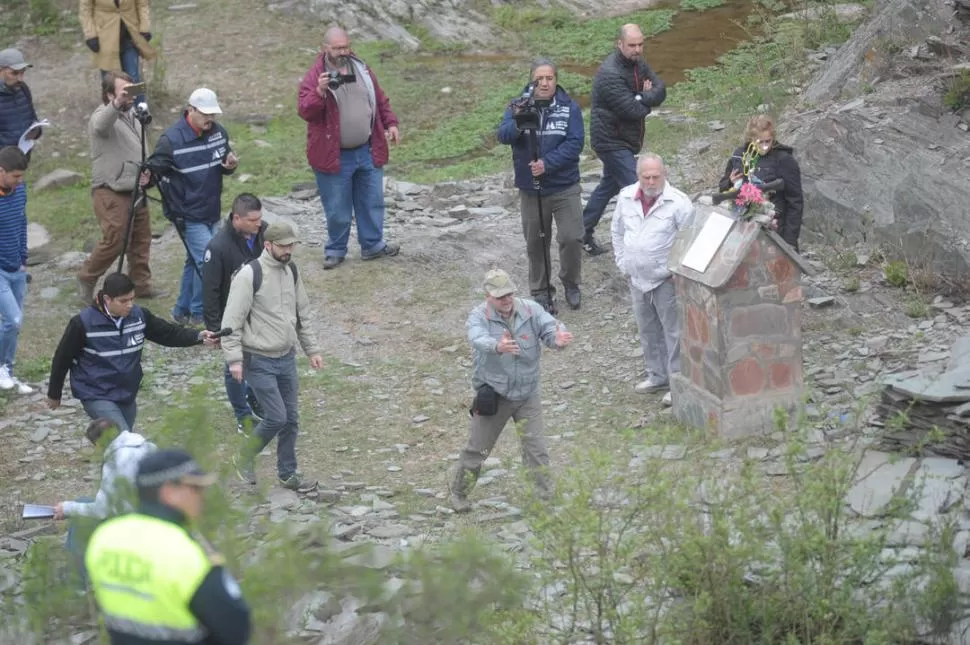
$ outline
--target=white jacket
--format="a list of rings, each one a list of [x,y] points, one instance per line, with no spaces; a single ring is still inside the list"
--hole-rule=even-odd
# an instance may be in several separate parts
[[[694,213],[693,205],[687,196],[667,182],[661,194],[645,218],[641,202],[637,197],[638,183],[623,188],[618,195],[611,230],[616,265],[623,274],[629,277],[632,285],[641,292],[650,292],[671,276],[667,266],[669,253],[677,233],[689,225]]]
[[[141,435],[123,430],[105,449],[101,483],[94,502],[76,502],[70,501],[62,503],[65,517],[76,517],[80,516],[104,519],[110,516],[134,510],[131,504],[139,462],[145,456],[156,450],[156,446]],[[126,491],[122,488],[126,486],[131,488]]]

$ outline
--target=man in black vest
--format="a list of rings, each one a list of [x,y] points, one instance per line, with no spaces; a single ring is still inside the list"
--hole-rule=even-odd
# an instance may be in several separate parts
[[[231,213],[220,230],[209,243],[203,259],[203,312],[206,329],[215,332],[219,331],[229,294],[231,280],[241,266],[259,257],[262,251],[267,224],[262,221],[262,204],[254,194],[243,193],[234,198]],[[224,376],[226,393],[237,420],[237,429],[241,434],[251,431],[254,424],[254,413],[259,417],[259,408],[254,394],[245,381],[239,382],[233,379],[226,363]]]
[[[115,422],[121,431],[132,431],[137,409],[136,398],[142,378],[141,355],[145,340],[169,347],[186,347],[204,343],[212,348],[218,341],[209,330],[201,331],[171,323],[134,304],[135,284],[124,273],[113,273],[105,278],[102,290],[97,294],[96,302],[71,318],[53,357],[47,397],[48,408],[55,409],[60,405],[65,376],[70,372],[71,390],[92,419],[107,418]]]

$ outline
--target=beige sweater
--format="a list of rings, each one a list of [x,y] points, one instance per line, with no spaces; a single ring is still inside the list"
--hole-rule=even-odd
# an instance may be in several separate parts
[[[92,187],[106,187],[118,192],[131,192],[134,188],[141,156],[141,125],[134,117],[131,111],[121,113],[109,103],[98,107],[89,120],[89,134],[91,139],[92,173]]]
[[[242,361],[243,351],[276,358],[286,355],[299,343],[308,357],[319,353],[318,341],[311,327],[315,318],[301,276],[294,282],[292,270],[274,259],[269,251],[265,251],[257,258],[262,268],[262,281],[259,291],[253,296],[253,269],[247,264],[233,277],[221,326],[232,328],[232,334],[221,340],[226,362],[230,363]],[[297,329],[297,311],[301,324]]]

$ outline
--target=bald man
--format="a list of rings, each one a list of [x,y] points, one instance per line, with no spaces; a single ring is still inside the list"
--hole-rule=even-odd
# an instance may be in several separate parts
[[[603,174],[600,182],[591,195],[583,213],[585,233],[584,248],[591,255],[598,255],[607,251],[595,241],[593,234],[609,202],[622,188],[637,182],[635,155],[639,153],[643,145],[644,121],[654,107],[661,105],[666,95],[664,83],[643,59],[644,36],[638,25],[626,24],[621,27],[617,35],[616,48],[602,63],[593,81],[590,127],[590,140],[592,148],[603,163]]]
[[[356,218],[358,240],[363,261],[398,255],[401,246],[385,241],[383,233],[384,222],[383,167],[389,159],[389,142],[397,144],[400,139],[398,120],[371,69],[353,54],[348,34],[338,26],[325,31],[321,52],[300,83],[297,112],[307,123],[307,159],[315,175],[326,219],[328,239],[325,248],[323,269],[334,269],[345,261],[352,221]]]

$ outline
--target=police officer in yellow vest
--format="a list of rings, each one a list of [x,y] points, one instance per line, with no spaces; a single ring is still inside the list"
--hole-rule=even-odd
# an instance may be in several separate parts
[[[215,476],[204,472],[187,452],[180,450],[160,450],[140,461],[136,482],[140,504],[137,512],[112,519],[99,526],[90,539],[85,557],[91,583],[113,645],[169,645],[190,643],[210,645],[244,645],[250,637],[250,613],[237,583],[223,566],[221,557],[209,551],[191,536],[189,526],[202,514],[204,489],[215,481]]]

